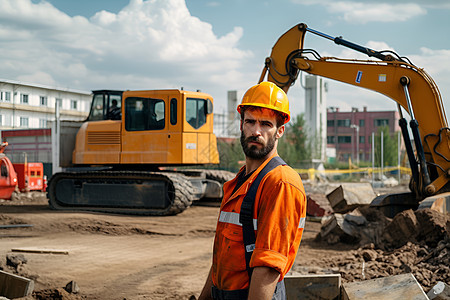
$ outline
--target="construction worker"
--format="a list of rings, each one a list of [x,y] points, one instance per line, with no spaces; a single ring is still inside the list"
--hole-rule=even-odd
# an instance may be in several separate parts
[[[221,205],[214,243],[212,268],[198,300],[211,299],[285,299],[286,295],[283,278],[293,265],[301,239],[305,222],[306,210],[306,201],[305,192],[299,175],[282,161],[277,154],[278,139],[283,136],[286,124],[290,119],[288,98],[282,89],[269,82],[263,82],[250,88],[245,94],[237,109],[241,116],[240,128],[241,132],[241,144],[246,158],[245,163],[234,179],[224,184],[224,194]]]

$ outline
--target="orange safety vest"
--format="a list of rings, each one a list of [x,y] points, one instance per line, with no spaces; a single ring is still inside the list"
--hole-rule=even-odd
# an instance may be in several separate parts
[[[301,239],[305,222],[306,212],[306,195],[300,177],[293,169],[285,165],[281,165],[269,172],[262,180],[257,191],[254,204],[253,221],[256,237],[255,246],[250,263],[251,268],[263,266],[272,268],[280,272],[280,282],[293,265]],[[244,171],[244,166],[234,179],[224,184],[224,195],[217,224],[213,253],[212,278],[214,286],[221,290],[232,290],[247,289],[249,285],[249,279],[246,267],[244,251],[242,225],[239,221],[240,208],[244,197],[252,183],[260,172],[272,157],[270,157],[245,181],[239,189],[232,194],[233,190],[236,185],[239,174]]]

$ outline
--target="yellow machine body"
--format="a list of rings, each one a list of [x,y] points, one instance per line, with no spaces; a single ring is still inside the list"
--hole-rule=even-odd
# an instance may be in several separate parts
[[[87,121],[82,126],[77,134],[75,148],[73,154],[73,164],[78,165],[96,165],[145,164],[162,166],[169,165],[190,165],[215,164],[219,163],[216,138],[213,132],[212,96],[204,93],[175,90],[150,90],[146,91],[124,91],[121,100],[121,120],[88,120],[95,119],[95,106],[91,110],[91,114]],[[110,103],[105,100],[103,105],[109,107]],[[102,111],[107,110],[103,106]]]

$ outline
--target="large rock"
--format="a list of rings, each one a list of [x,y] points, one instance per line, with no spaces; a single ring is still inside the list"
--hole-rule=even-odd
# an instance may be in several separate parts
[[[344,183],[335,189],[330,193],[326,195],[334,212],[344,213],[352,210],[360,206],[365,205],[369,205],[376,196],[376,195],[370,183]]]

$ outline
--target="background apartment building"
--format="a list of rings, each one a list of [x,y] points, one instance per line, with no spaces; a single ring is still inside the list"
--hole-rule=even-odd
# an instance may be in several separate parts
[[[59,103],[61,118],[63,120],[73,120],[77,121],[85,119],[89,113],[91,101],[91,93],[89,92],[75,90],[21,82],[19,81],[0,79],[0,129],[6,129],[49,128],[49,121],[54,121],[55,117],[55,103]]]
[[[340,112],[338,108],[328,108],[327,115],[327,147],[331,148],[335,148],[336,158],[337,161],[347,161],[349,157],[352,157],[355,162],[359,154],[359,161],[370,161],[372,148],[371,140],[373,131],[377,135],[380,126],[388,126],[391,136],[401,130],[398,124],[399,114],[397,111],[367,111],[367,107],[364,107],[362,112],[353,107],[351,112]]]

